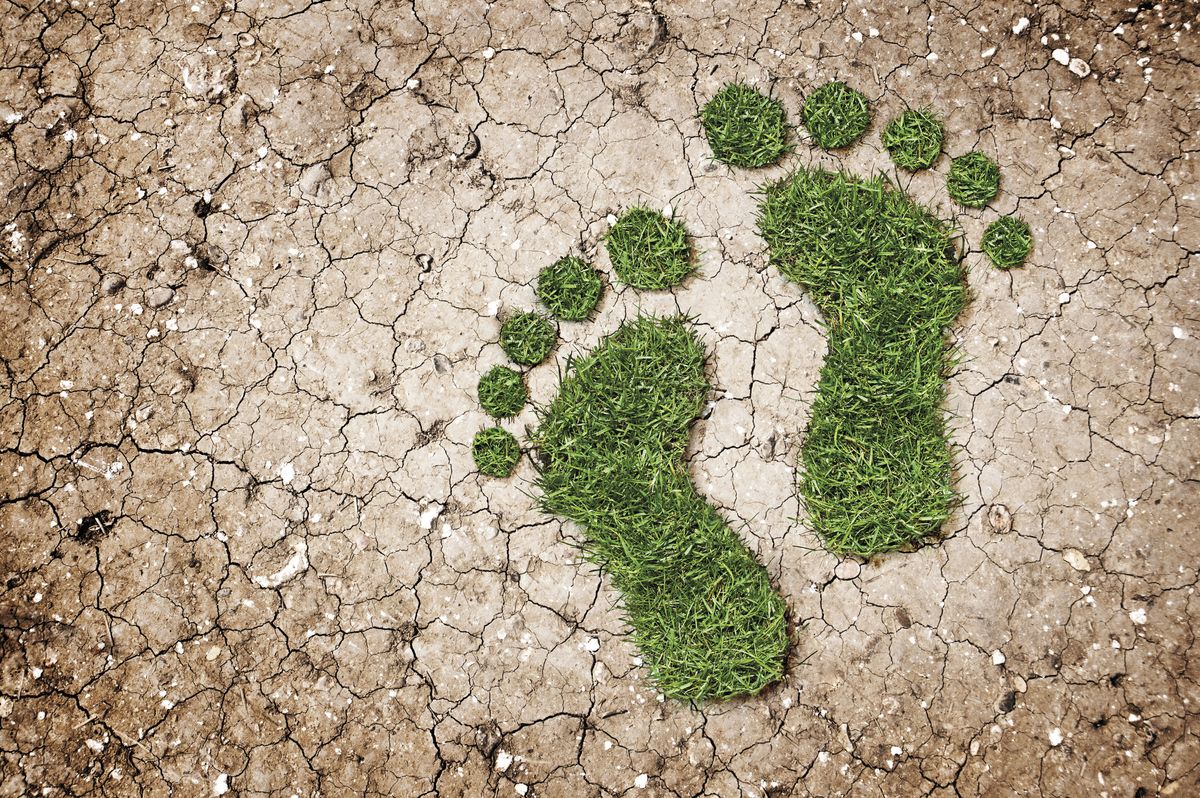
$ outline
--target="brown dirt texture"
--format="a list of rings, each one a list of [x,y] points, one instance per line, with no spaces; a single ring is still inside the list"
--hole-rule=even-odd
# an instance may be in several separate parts
[[[900,3],[764,0],[230,1],[0,0],[0,796],[751,796],[1194,796],[1200,794],[1200,538],[1197,456],[1200,446],[1200,45],[1196,2]],[[784,680],[755,697],[694,707],[662,698],[641,669],[612,589],[572,544],[580,532],[536,510],[528,459],[508,481],[479,476],[469,442],[488,421],[475,398],[477,376],[504,359],[496,340],[504,314],[533,307],[537,271],[572,251],[611,271],[601,239],[613,215],[636,203],[670,208],[694,236],[698,272],[677,291],[641,294],[610,281],[594,321],[563,324],[555,357],[529,374],[532,399],[548,402],[568,353],[585,351],[637,311],[692,314],[711,352],[714,401],[693,432],[693,477],[763,562],[787,603],[795,641]],[[756,186],[801,164],[894,174],[878,133],[903,108],[929,105],[946,120],[945,153],[931,171],[895,177],[913,196],[961,225],[973,300],[952,334],[963,358],[949,385],[963,505],[938,544],[865,562],[831,556],[804,523],[793,472],[825,347],[819,316],[803,290],[770,268],[755,226]],[[781,166],[749,173],[712,162],[697,110],[722,84],[738,78],[772,92],[797,124],[804,95],[825,80],[844,79],[872,100],[873,126],[858,147],[830,155],[804,140]],[[1002,166],[1002,191],[988,209],[962,212],[944,194],[949,157],[980,148]],[[1029,220],[1036,244],[1025,268],[996,271],[978,249],[985,225],[1008,212]],[[507,427],[518,433],[536,421],[530,407]]]

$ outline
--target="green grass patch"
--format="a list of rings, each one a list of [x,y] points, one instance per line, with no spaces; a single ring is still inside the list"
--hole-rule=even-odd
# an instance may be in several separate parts
[[[542,411],[540,424],[531,441],[540,454],[538,483],[543,509],[581,524],[585,532],[584,550],[588,558],[607,572],[618,590],[637,645],[657,687],[666,695],[686,700],[717,699],[756,692],[781,676],[788,641],[784,604],[772,588],[765,571],[717,511],[695,492],[684,460],[690,426],[701,413],[710,389],[705,376],[706,350],[682,318],[639,317],[625,323],[588,356],[570,360],[557,397]]]
[[[539,272],[535,293],[552,315],[560,319],[573,321],[586,319],[594,310],[600,299],[602,286],[598,272],[581,258],[567,255]]]
[[[863,136],[870,124],[869,103],[864,95],[839,81],[831,81],[815,89],[805,100],[802,114],[805,126],[818,146],[827,149],[839,149],[849,146]]]
[[[513,369],[503,366],[495,366],[480,378],[478,385],[478,398],[483,409],[490,415],[497,418],[508,418],[516,415],[525,405],[527,398],[527,390],[522,375]]]
[[[545,359],[553,348],[557,340],[557,331],[550,321],[538,313],[530,311],[515,314],[502,323],[500,334],[500,345],[507,355],[516,363],[529,366],[537,365]]]
[[[605,236],[606,247],[618,277],[628,285],[640,290],[658,290],[672,287],[682,282],[692,270],[691,249],[684,226],[649,208],[633,207],[624,213]]]
[[[731,166],[757,168],[775,163],[788,152],[786,116],[782,104],[743,83],[730,83],[723,87],[702,109],[701,119],[715,158]]]
[[[492,427],[478,432],[474,437],[472,444],[472,454],[476,466],[483,475],[500,478],[509,476],[520,459],[520,446],[513,435],[500,427]]]
[[[1032,238],[1029,226],[1024,220],[1013,216],[1004,216],[991,223],[986,230],[982,240],[982,248],[996,267],[1003,269],[1007,269],[1022,265],[1030,252],[1032,244]]]
[[[930,167],[940,154],[944,136],[942,124],[930,109],[910,109],[903,112],[886,126],[882,135],[882,142],[896,165],[911,172]]]
[[[982,208],[995,197],[999,190],[1000,172],[998,165],[979,150],[953,159],[947,179],[947,190],[952,199],[964,206],[974,208]]]
[[[879,176],[868,181],[821,170],[804,170],[764,188],[758,222],[774,263],[786,277],[805,286],[823,315],[829,342],[801,455],[800,491],[813,527],[829,549],[837,553],[865,556],[914,545],[938,532],[957,501],[952,479],[952,451],[942,410],[946,378],[954,362],[945,342],[945,332],[968,301],[961,261],[955,251],[952,230]]]

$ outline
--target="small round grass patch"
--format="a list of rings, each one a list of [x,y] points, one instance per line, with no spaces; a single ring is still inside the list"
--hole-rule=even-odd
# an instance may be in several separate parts
[[[730,83],[723,87],[702,109],[701,118],[709,143],[716,159],[732,166],[751,168],[761,167],[774,163],[788,151],[786,118],[782,104],[743,83]]]
[[[595,308],[599,300],[602,288],[600,278],[596,270],[579,257],[566,256],[540,271],[537,282],[536,294],[552,315],[564,320],[582,320],[587,318]]]
[[[529,366],[537,365],[545,359],[553,347],[557,339],[557,333],[553,324],[539,313],[526,311],[514,315],[502,324],[500,334],[500,345],[507,355],[516,363]]]
[[[474,437],[472,444],[472,453],[475,464],[482,474],[493,477],[508,477],[520,458],[520,447],[514,436],[500,427],[492,427],[478,432]]]
[[[633,288],[644,290],[658,290],[672,287],[682,282],[692,270],[691,252],[685,228],[680,224],[651,209],[640,206],[631,208],[622,215],[606,235],[606,247],[618,277]]]
[[[481,377],[478,384],[478,398],[483,409],[490,415],[497,418],[509,418],[516,415],[527,402],[527,390],[521,374],[511,368],[497,365]]]
[[[839,81],[831,81],[817,88],[806,98],[802,113],[805,126],[819,146],[826,149],[838,149],[846,147],[858,140],[867,130],[870,120],[869,103],[864,95]]]
[[[1000,171],[998,165],[983,153],[978,151],[974,151],[953,159],[947,179],[947,190],[952,199],[964,206],[974,208],[981,208],[993,199],[998,192],[1000,180]]]
[[[894,162],[901,168],[911,171],[927,168],[936,160],[941,151],[943,140],[943,128],[937,117],[928,109],[908,109],[887,124],[882,136],[882,142]]]
[[[982,241],[982,248],[997,268],[1006,269],[1022,265],[1031,251],[1032,239],[1029,225],[1022,219],[1012,216],[1004,216],[991,223],[985,231]]]

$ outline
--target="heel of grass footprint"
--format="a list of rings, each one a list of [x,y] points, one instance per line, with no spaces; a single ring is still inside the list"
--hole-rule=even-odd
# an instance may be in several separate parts
[[[584,555],[606,572],[622,598],[622,606],[643,661],[658,689],[670,697],[686,700],[723,699],[756,692],[781,677],[789,641],[784,603],[771,586],[767,573],[717,511],[698,494],[690,480],[685,457],[690,428],[703,409],[711,388],[705,376],[706,350],[686,319],[640,316],[624,323],[587,355],[569,359],[555,399],[538,411],[539,422],[528,442],[539,452],[537,484],[541,509],[582,525]],[[649,289],[677,285],[692,268],[683,227],[652,211],[634,207],[615,224],[607,239],[615,270],[624,282]],[[537,296],[560,319],[587,319],[599,298],[599,277],[582,260],[562,259],[539,275]],[[526,311],[507,318],[501,328],[500,345],[515,363],[531,366],[544,360],[553,344],[553,326],[547,318]],[[480,404],[498,419],[515,415],[526,402],[521,374],[499,365],[480,378]],[[478,433],[473,447],[477,465],[484,474],[506,476],[520,456],[514,436],[498,426]]]

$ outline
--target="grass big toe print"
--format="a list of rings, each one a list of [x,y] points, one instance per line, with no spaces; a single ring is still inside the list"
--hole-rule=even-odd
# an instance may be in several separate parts
[[[915,547],[937,535],[956,504],[952,446],[942,406],[954,357],[946,335],[969,299],[956,227],[914,201],[883,174],[858,176],[796,164],[788,174],[760,186],[757,225],[773,267],[808,292],[821,314],[829,341],[800,455],[797,481],[808,525],[831,552],[862,557]],[[648,316],[636,312],[589,353],[567,357],[555,396],[537,407],[537,426],[525,437],[524,449],[534,451],[540,507],[582,525],[585,554],[606,573],[617,591],[644,664],[663,694],[685,700],[716,699],[755,693],[781,676],[789,640],[784,603],[761,566],[717,509],[696,492],[685,461],[689,431],[709,397],[705,348],[688,318]],[[800,113],[806,135],[801,138],[789,127],[783,104],[743,82],[731,83],[712,96],[699,113],[714,158],[736,168],[761,168],[806,151],[795,139],[836,152],[860,142],[872,127],[872,110],[866,95],[846,83],[834,81],[813,88]],[[515,366],[533,368],[548,358],[557,341],[557,324],[587,323],[601,296],[602,282],[594,267],[578,256],[566,255],[543,269],[535,289],[544,309],[513,309],[501,325],[500,344]],[[605,241],[615,280],[639,291],[670,291],[693,273],[694,252],[684,224],[647,207],[633,204],[611,227]],[[881,129],[881,143],[901,173],[930,168],[941,159],[944,129],[935,108],[907,109]],[[947,172],[947,195],[964,208],[984,208],[999,192],[1000,170],[984,151],[970,151],[953,158]],[[480,378],[480,402],[488,413],[504,424],[526,404],[524,374],[510,367],[496,367]],[[1016,217],[994,219],[980,247],[1000,270],[1021,265],[1032,244],[1028,226]],[[512,473],[521,445],[500,425],[480,431],[473,449],[480,472],[498,477]]]

